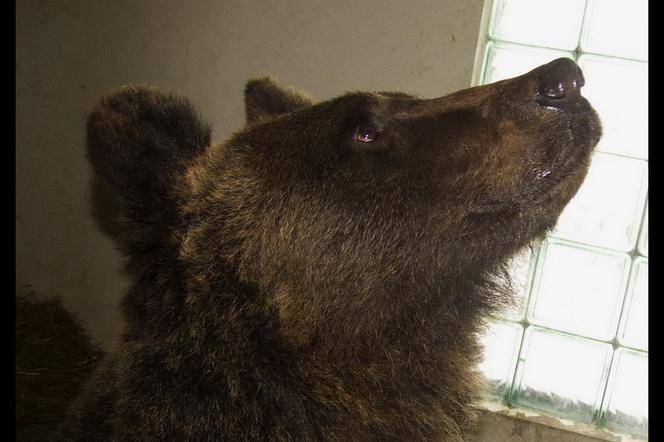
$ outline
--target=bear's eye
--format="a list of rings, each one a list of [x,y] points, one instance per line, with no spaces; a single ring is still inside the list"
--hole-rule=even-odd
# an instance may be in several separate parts
[[[368,143],[373,141],[377,138],[379,134],[379,130],[372,126],[360,126],[357,132],[357,137],[356,135],[356,140],[364,143]]]

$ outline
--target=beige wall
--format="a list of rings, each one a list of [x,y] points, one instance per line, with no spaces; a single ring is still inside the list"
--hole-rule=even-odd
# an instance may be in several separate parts
[[[483,0],[376,0],[336,1],[200,0],[196,1],[154,0],[18,0],[17,5],[17,118],[16,125],[17,159],[16,169],[17,185],[17,290],[28,283],[39,294],[57,293],[64,299],[66,307],[79,315],[96,338],[107,348],[122,328],[116,306],[128,284],[113,238],[112,202],[95,181],[84,156],[84,117],[97,98],[111,87],[132,82],[146,82],[188,95],[213,125],[215,139],[224,138],[241,125],[243,114],[242,91],[246,79],[267,72],[320,98],[328,98],[348,90],[400,90],[434,97],[470,85]]]

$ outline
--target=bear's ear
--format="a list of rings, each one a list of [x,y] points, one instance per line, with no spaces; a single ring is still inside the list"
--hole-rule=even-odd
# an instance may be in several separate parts
[[[201,154],[210,144],[211,128],[200,119],[197,112],[186,99],[172,95],[165,95],[153,88],[142,86],[125,86],[108,94],[100,100],[90,113],[87,123],[87,155],[96,172],[107,180],[132,211],[149,212],[166,208],[173,191],[174,184],[192,159]]]
[[[251,124],[262,121],[266,121],[278,116],[312,104],[312,100],[308,97],[292,88],[283,86],[279,84],[269,77],[260,77],[262,78],[252,79],[246,84],[245,91],[245,107],[247,124]]]

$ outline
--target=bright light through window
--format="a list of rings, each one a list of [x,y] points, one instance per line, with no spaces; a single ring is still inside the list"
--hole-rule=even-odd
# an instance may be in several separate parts
[[[489,382],[491,398],[513,406],[524,407],[642,437],[646,437],[648,426],[647,389],[648,369],[648,219],[647,198],[648,148],[647,1],[641,0],[493,0],[486,34],[479,81],[484,84],[522,74],[535,67],[560,57],[573,58],[581,67],[587,80],[582,92],[598,111],[605,132],[595,151],[588,176],[578,193],[562,214],[554,231],[544,242],[514,259],[512,266],[516,289],[522,300],[521,305],[493,319],[484,340],[486,355],[481,368]]]

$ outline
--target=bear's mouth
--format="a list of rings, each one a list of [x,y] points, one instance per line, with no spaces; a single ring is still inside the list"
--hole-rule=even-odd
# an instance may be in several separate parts
[[[566,180],[575,178],[579,169],[587,168],[592,151],[601,134],[599,120],[595,112],[588,106],[584,114],[574,114],[569,116],[561,143],[553,148],[548,149],[547,155],[540,159],[537,164],[528,168],[524,173],[523,179],[519,180],[519,188],[506,197],[489,194],[483,197],[473,206],[468,211],[473,214],[494,214],[499,212],[514,213],[521,211],[524,207],[536,205],[556,191]]]
[[[512,200],[504,200],[488,197],[480,200],[478,204],[472,207],[467,211],[471,214],[493,214],[503,212],[518,212],[520,204],[516,201]]]

